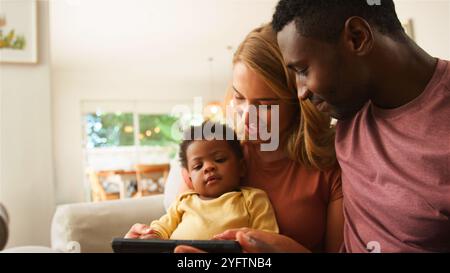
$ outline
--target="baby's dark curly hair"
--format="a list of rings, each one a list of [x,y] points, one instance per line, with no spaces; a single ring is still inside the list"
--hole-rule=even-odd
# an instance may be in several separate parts
[[[206,121],[199,126],[192,126],[185,130],[183,134],[183,140],[180,145],[179,155],[181,166],[186,169],[188,168],[188,161],[186,152],[189,145],[195,141],[208,140],[221,140],[226,141],[229,145],[231,149],[238,159],[243,159],[243,153],[240,142],[238,139],[236,134],[233,129],[224,124],[216,122]]]

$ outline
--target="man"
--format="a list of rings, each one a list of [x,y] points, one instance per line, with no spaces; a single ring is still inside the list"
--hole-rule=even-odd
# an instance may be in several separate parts
[[[339,121],[336,126],[336,152],[342,171],[345,223],[343,252],[450,252],[450,62],[433,58],[408,38],[398,20],[392,0],[381,0],[379,5],[365,0],[282,0],[278,3],[272,22],[274,28],[278,33],[278,42],[286,63],[296,74],[299,99],[309,99],[322,111],[328,112]]]

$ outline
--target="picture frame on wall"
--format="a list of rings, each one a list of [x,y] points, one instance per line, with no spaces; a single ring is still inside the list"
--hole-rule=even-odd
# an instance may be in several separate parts
[[[36,64],[38,60],[37,5],[37,0],[0,0],[0,63],[13,63]]]

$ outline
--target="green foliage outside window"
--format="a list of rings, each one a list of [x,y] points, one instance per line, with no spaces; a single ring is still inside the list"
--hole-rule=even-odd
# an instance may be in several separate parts
[[[172,128],[178,120],[176,117],[168,115],[152,115],[147,114],[143,115],[139,115],[139,122],[140,132],[139,137],[140,141],[140,145],[151,146],[165,146],[177,144],[179,143],[180,139],[177,139],[177,136],[172,134]]]
[[[129,146],[134,145],[134,132],[135,128],[133,120],[133,113],[90,113],[85,116],[86,120],[87,148],[91,148]],[[145,114],[139,115],[139,132],[138,136],[139,142],[138,144],[144,146],[177,146],[180,141],[179,136],[172,134],[172,128],[179,118],[165,114],[155,115]]]
[[[133,113],[92,113],[87,115],[86,116],[86,127],[88,139],[87,147],[90,148],[108,147],[125,146],[130,146],[134,145],[134,138]]]

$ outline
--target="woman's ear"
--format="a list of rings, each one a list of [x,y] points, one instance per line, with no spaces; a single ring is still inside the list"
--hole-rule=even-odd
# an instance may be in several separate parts
[[[185,184],[189,187],[187,188],[193,189],[192,181],[188,171],[186,168],[182,168],[182,174]]]

